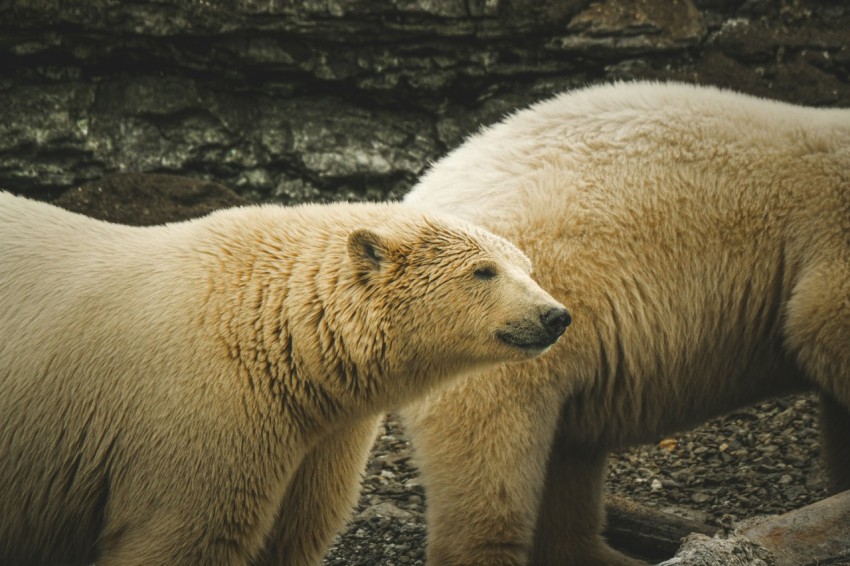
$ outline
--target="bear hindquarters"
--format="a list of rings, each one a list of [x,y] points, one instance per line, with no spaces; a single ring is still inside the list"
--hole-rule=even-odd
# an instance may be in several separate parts
[[[808,379],[822,392],[821,400],[823,448],[831,487],[837,491],[850,489],[850,443],[846,442],[850,430],[850,261],[823,264],[809,270],[799,279],[787,308],[786,329],[787,345]]]
[[[584,565],[636,566],[645,563],[622,554],[608,546],[601,535],[604,524],[604,480],[607,469],[607,451],[601,447],[577,447],[570,444],[568,434],[559,433],[555,439],[549,458],[545,485],[535,533],[532,562],[533,566]]]
[[[285,494],[264,550],[253,563],[257,565],[278,565],[307,566],[320,564],[335,535],[346,524],[358,500],[362,477],[370,451],[384,416],[377,415],[352,424],[346,429],[334,431],[320,441],[302,461]]]

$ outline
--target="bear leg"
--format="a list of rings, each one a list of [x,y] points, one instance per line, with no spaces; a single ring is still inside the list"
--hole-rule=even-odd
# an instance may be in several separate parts
[[[428,544],[428,565],[516,566],[528,564],[534,528],[545,476],[546,455],[554,435],[563,394],[549,381],[536,381],[534,377],[543,377],[543,372],[535,374],[533,365],[503,367],[468,378],[450,389],[404,410],[405,424],[413,445],[427,500]]]
[[[95,561],[96,566],[137,566],[151,564],[166,564],[176,566],[190,566],[198,564],[213,566],[248,566],[250,550],[215,537],[213,532],[199,533],[197,529],[187,529],[177,517],[151,516],[149,520],[107,536],[99,542],[99,551]]]
[[[604,522],[604,480],[607,469],[607,452],[603,449],[569,446],[566,437],[559,435],[554,442],[548,463],[547,476],[534,541],[532,564],[536,566],[551,565],[577,566],[590,565],[634,566],[646,563],[627,556],[609,547],[601,535]]]
[[[850,434],[850,410],[828,395],[822,393],[820,402],[821,421],[822,450],[826,466],[831,490],[836,493],[850,489],[850,443],[847,438]]]
[[[309,566],[320,564],[335,535],[345,525],[358,501],[363,474],[369,454],[384,416],[377,415],[331,433],[323,439],[304,459],[295,474],[284,496],[272,530],[267,538],[266,547],[253,563],[257,565],[276,565]]]
[[[807,271],[800,279],[788,304],[786,322],[786,338],[787,344],[805,374],[821,391],[821,410],[823,446],[831,487],[836,490],[850,489],[850,444],[846,441],[850,430],[850,261],[843,263],[822,264]]]

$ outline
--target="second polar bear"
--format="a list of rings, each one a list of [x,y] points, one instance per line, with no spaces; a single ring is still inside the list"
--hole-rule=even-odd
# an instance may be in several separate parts
[[[714,89],[676,84],[631,83],[593,87],[565,94],[525,109],[476,135],[434,166],[405,200],[425,209],[455,214],[515,241],[533,260],[538,281],[574,312],[572,337],[549,356],[532,362],[493,369],[427,399],[408,412],[407,426],[418,454],[428,503],[429,562],[436,565],[576,565],[633,563],[608,547],[601,538],[606,457],[610,450],[648,442],[756,400],[813,385],[822,393],[825,456],[835,490],[850,489],[850,227],[850,110],[805,108]]]
[[[100,566],[135,564],[315,564],[355,503],[360,478],[380,414],[454,376],[502,362],[532,358],[550,348],[569,323],[569,314],[530,278],[528,259],[507,241],[459,221],[442,220],[395,204],[345,204],[288,208],[269,206],[224,210],[198,220],[147,228],[113,225],[0,192],[0,558],[2,564],[96,563]]]

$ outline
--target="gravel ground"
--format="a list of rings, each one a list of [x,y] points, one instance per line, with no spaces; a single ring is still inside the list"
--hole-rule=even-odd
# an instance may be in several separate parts
[[[760,515],[782,513],[822,499],[827,493],[819,455],[818,440],[817,403],[813,394],[780,398],[754,406],[711,421],[691,432],[659,440],[658,445],[640,446],[612,456],[609,466],[609,490],[652,507],[680,513],[713,525],[726,528],[743,519]],[[375,446],[355,517],[330,550],[323,564],[337,566],[420,565],[425,563],[424,492],[418,481],[418,473],[411,463],[411,448],[398,421],[391,416]]]

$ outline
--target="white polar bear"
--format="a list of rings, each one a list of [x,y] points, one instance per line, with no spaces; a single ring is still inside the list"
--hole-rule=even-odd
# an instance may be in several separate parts
[[[646,442],[763,398],[814,385],[823,395],[824,451],[834,489],[850,489],[850,213],[850,110],[806,108],[713,89],[677,84],[632,83],[593,87],[568,93],[530,107],[481,132],[432,167],[406,199],[406,203],[470,220],[516,242],[533,260],[538,281],[574,312],[572,335],[549,356],[533,362],[494,369],[430,397],[407,412],[407,426],[418,454],[428,501],[429,563],[436,565],[550,564],[554,565],[627,564],[633,561],[609,548],[601,538],[605,463],[610,450]]]
[[[507,241],[463,222],[439,219],[398,204],[344,204],[288,208],[271,206],[230,209],[193,221],[143,228],[110,224],[0,192],[0,564],[194,565],[315,564],[350,511],[380,414],[460,374],[506,361],[527,359],[545,352],[569,324],[569,314],[530,278],[528,259]]]

